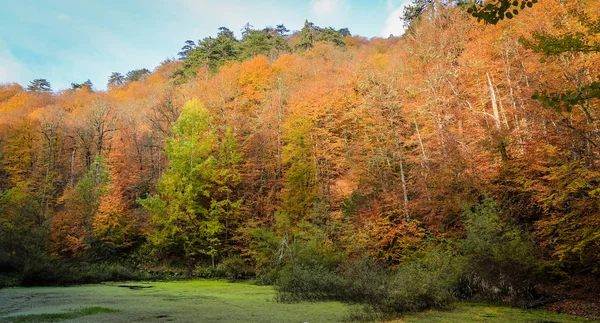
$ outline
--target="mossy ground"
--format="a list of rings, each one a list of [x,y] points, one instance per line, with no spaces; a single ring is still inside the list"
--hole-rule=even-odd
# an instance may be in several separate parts
[[[409,323],[463,323],[468,322],[505,323],[574,323],[593,322],[588,320],[565,314],[561,314],[540,310],[524,310],[516,308],[499,306],[477,303],[458,303],[449,311],[426,311],[409,315],[396,322]]]
[[[259,322],[343,322],[349,315],[350,307],[336,302],[327,302],[284,304],[275,302],[275,290],[269,286],[260,286],[244,283],[228,283],[220,281],[196,281],[137,283],[114,283],[98,285],[63,287],[10,288],[0,290],[0,322],[122,322]],[[462,322],[507,322],[511,323],[560,322],[590,322],[570,316],[541,311],[524,311],[517,309],[469,303],[459,303],[452,311],[444,312],[432,311],[410,315],[397,322]]]

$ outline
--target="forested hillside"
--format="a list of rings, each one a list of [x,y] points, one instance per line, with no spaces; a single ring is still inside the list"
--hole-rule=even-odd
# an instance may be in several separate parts
[[[365,39],[346,29],[322,28],[307,21],[300,32],[291,32],[282,25],[259,30],[247,24],[239,40],[228,28],[220,28],[216,36],[186,42],[177,59],[167,60],[154,69],[112,74],[106,91],[97,90],[90,82],[74,83],[72,89],[53,91],[44,79],[34,80],[27,89],[11,82],[0,86],[0,273],[46,275],[46,267],[81,264],[120,263],[145,272],[173,268],[192,274],[203,267],[223,268],[236,277],[255,277],[269,284],[282,279],[281,288],[300,298],[307,296],[294,290],[294,277],[309,277],[318,270],[353,278],[353,269],[341,269],[345,264],[370,262],[365,267],[426,275],[447,254],[466,259],[462,269],[470,279],[468,286],[536,298],[528,284],[521,294],[511,277],[547,277],[559,279],[584,275],[597,276],[600,271],[600,0],[564,0],[522,5],[517,16],[491,24],[478,21],[466,7],[425,3],[402,37]],[[308,297],[341,298],[332,291],[310,292]],[[439,273],[421,278],[439,280],[450,276]],[[422,305],[394,307],[398,310],[414,310]],[[445,302],[445,297],[429,302],[432,307]],[[476,292],[460,289],[462,297]],[[422,270],[405,266],[417,262]]]

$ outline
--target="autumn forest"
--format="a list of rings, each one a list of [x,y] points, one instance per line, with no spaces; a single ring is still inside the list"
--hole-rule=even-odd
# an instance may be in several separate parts
[[[105,90],[98,90],[91,82],[73,83],[71,89],[53,90],[43,75],[29,84],[4,83],[0,85],[0,285],[45,285],[137,279],[204,278],[248,279],[277,286],[280,300],[334,300],[367,304],[377,313],[400,313],[443,307],[457,299],[482,299],[522,306],[545,306],[557,286],[566,282],[598,281],[600,267],[600,0],[518,1],[506,7],[456,1],[415,1],[406,11],[406,33],[400,37],[366,39],[349,30],[317,26],[307,20],[301,31],[290,31],[283,25],[258,29],[246,24],[239,39],[225,26],[212,36],[188,41],[159,67],[112,73]],[[600,301],[582,314],[599,318]]]

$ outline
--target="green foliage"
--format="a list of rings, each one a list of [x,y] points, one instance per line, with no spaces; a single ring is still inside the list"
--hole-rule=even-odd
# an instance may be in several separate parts
[[[336,268],[315,264],[298,264],[283,271],[277,282],[279,300],[285,302],[304,300],[315,301],[334,300],[365,305],[365,310],[363,314],[372,319],[379,319],[392,317],[398,314],[423,310],[430,308],[446,308],[455,300],[454,293],[458,285],[461,272],[461,263],[455,258],[441,254],[431,254],[423,259],[405,263],[394,271],[387,271],[383,265],[366,258],[344,263]]]
[[[412,0],[412,3],[405,5],[404,7],[402,19],[406,28],[410,27],[412,23],[418,20],[426,10],[430,7],[437,6],[441,6],[445,7],[450,6],[462,6],[468,4],[480,2],[475,0],[461,0],[457,1],[439,0]]]
[[[310,121],[302,118],[295,118],[286,125],[286,130],[285,139],[287,143],[283,149],[283,162],[289,167],[284,175],[285,183],[285,189],[282,195],[282,209],[279,223],[283,230],[288,230],[288,224],[295,227],[301,221],[309,218],[309,213],[317,199],[318,195],[318,188],[315,179],[316,170],[315,165],[312,161],[312,146],[310,140],[309,132],[311,126]],[[287,217],[290,220],[283,220]]]
[[[197,46],[193,46],[189,40],[182,49],[183,67],[173,73],[175,77],[182,81],[195,77],[198,70],[202,65],[207,65],[212,72],[216,72],[219,67],[229,60],[235,60],[238,56],[239,52],[238,45],[238,41],[234,36],[232,31],[225,27],[220,27],[216,38],[211,37],[207,37],[198,42]]]
[[[74,83],[76,82],[71,83],[72,90],[76,90],[84,88],[88,90],[88,91],[92,91],[93,84],[92,83],[89,79],[84,82],[80,83]]]
[[[242,33],[242,39],[239,45],[240,50],[239,59],[244,60],[259,55],[269,56],[273,52],[289,52],[290,50],[285,34],[290,31],[283,25],[278,25],[276,29],[268,27],[261,30],[252,29],[248,24]]]
[[[111,87],[120,86],[126,83],[126,78],[120,73],[116,72],[112,72],[110,76],[107,84],[109,88]]]
[[[159,253],[166,257],[184,258],[190,267],[203,256],[210,256],[213,260],[224,250],[223,235],[227,230],[225,220],[241,206],[241,200],[230,200],[231,187],[240,179],[234,169],[240,158],[233,134],[228,130],[223,141],[219,143],[219,137],[206,109],[199,100],[191,100],[186,103],[177,122],[173,127],[173,136],[167,141],[166,154],[169,159],[169,169],[165,172],[158,185],[158,195],[151,196],[139,202],[152,214],[151,221],[153,229],[147,238]]]
[[[226,258],[220,262],[218,268],[225,272],[225,276],[229,282],[233,282],[248,279],[254,276],[254,274],[246,261],[241,257],[236,255]]]
[[[552,109],[558,112],[572,112],[574,106],[583,105],[593,99],[600,99],[600,76],[599,80],[579,87],[575,89],[568,90],[561,92],[555,92],[544,90],[540,92],[537,90],[531,98],[538,101],[544,106],[542,107]]]
[[[465,275],[463,282],[470,297],[476,295],[488,299],[499,300],[508,295],[516,300],[529,299],[535,296],[534,287],[539,266],[533,242],[526,232],[518,227],[504,222],[501,218],[494,201],[486,197],[482,201],[465,212],[465,228],[467,232],[466,238],[462,241],[461,252],[466,259]]]
[[[403,19],[405,27],[408,27],[415,21],[431,6],[440,5],[445,7],[450,6],[459,6],[467,8],[467,12],[480,21],[491,24],[496,24],[501,20],[513,18],[526,8],[530,8],[539,1],[537,0],[496,0],[485,3],[479,0],[461,0],[457,1],[439,0],[415,0],[410,4],[405,6],[402,19]]]
[[[4,277],[12,277],[11,281],[5,279],[6,286],[14,285],[33,286],[68,285],[73,284],[96,283],[111,281],[144,280],[152,277],[141,271],[133,269],[131,266],[118,263],[97,263],[81,262],[65,263],[48,256],[28,261],[20,271],[10,276],[1,276]],[[0,287],[4,287],[1,283],[4,281],[0,279],[0,283]]]
[[[244,254],[245,258],[250,260],[254,268],[254,272],[260,283],[265,284],[271,284],[275,281],[281,262],[279,261],[280,251],[282,239],[272,231],[261,227],[248,227],[241,229],[241,234],[247,237],[249,241]]]
[[[51,240],[55,254],[65,258],[80,258],[85,256],[95,258],[96,249],[90,249],[91,245],[97,241],[91,233],[92,226],[94,218],[98,210],[100,199],[106,191],[109,180],[109,174],[106,165],[98,153],[94,162],[95,166],[90,168],[84,177],[80,179],[74,187],[67,188],[59,200],[61,207],[61,211],[54,215],[52,219],[52,233]]]
[[[598,171],[589,170],[586,165],[578,161],[574,161],[549,168],[548,174],[543,178],[551,183],[552,191],[544,192],[543,209],[549,215],[545,218],[540,220],[535,224],[538,228],[538,237],[541,243],[550,254],[549,258],[556,267],[572,272],[600,273],[600,220],[598,216],[600,209],[600,175]]]
[[[251,58],[258,55],[263,55],[269,57],[292,51],[288,43],[288,29],[283,25],[277,25],[276,28],[268,27],[261,29],[254,29],[249,23],[244,26],[241,39],[236,38],[231,30],[225,27],[220,27],[216,37],[207,37],[197,42],[187,40],[178,55],[183,62],[182,68],[176,70],[172,76],[179,84],[195,77],[200,67],[207,66],[209,70],[214,73],[227,61],[239,61]],[[309,49],[318,41],[330,42],[340,46],[345,46],[344,37],[351,34],[347,28],[336,30],[330,27],[326,28],[321,28],[306,20],[305,26],[300,33],[300,43],[294,48],[301,51]]]
[[[132,82],[139,81],[145,76],[151,73],[148,69],[144,68],[140,69],[138,69],[132,70],[126,73],[125,80],[128,82]]]
[[[186,40],[185,43],[185,45],[180,49],[182,50],[178,53],[178,57],[179,55],[181,59],[185,59],[189,53],[191,51],[196,48],[196,45],[194,41],[190,40]]]
[[[334,271],[321,265],[296,265],[285,270],[281,273],[276,283],[279,293],[278,300],[283,302],[306,301],[343,300],[347,297],[350,298],[356,296],[346,293],[345,288],[346,280]]]
[[[504,301],[507,296],[513,301],[527,300],[534,296],[535,275],[539,266],[532,242],[527,235],[518,228],[503,222],[493,200],[486,198],[464,213],[467,235],[463,240],[446,245],[437,245],[427,250],[419,257],[404,261],[393,270],[387,269],[384,264],[368,259],[346,261],[342,258],[335,258],[335,253],[320,258],[314,247],[310,257],[296,256],[295,261],[283,270],[276,283],[281,301],[314,300],[336,300],[352,303],[361,303],[367,306],[365,315],[380,319],[390,316],[432,308],[439,309],[447,308],[459,297]]]
[[[600,19],[593,20],[583,12],[572,11],[568,14],[575,16],[579,22],[587,30],[584,32],[568,32],[558,35],[552,35],[545,33],[534,33],[532,40],[522,38],[520,40],[523,45],[537,53],[542,54],[544,59],[559,56],[566,54],[581,53],[595,53],[600,52],[600,44],[597,40],[597,37],[600,32]],[[600,99],[600,76],[598,81],[594,81],[588,84],[582,85],[576,88],[563,91],[551,91],[545,90],[535,92],[532,98],[540,102],[546,108],[550,108],[560,112],[571,112],[574,106],[582,106],[591,100],[596,99]]]
[[[47,92],[51,92],[52,90],[50,83],[45,79],[35,79],[32,81],[30,81],[30,83],[27,87],[27,91],[32,92],[40,93]]]
[[[345,28],[338,30],[333,29],[332,27],[322,28],[317,26],[313,23],[306,20],[304,26],[301,30],[299,35],[300,39],[298,43],[296,44],[295,49],[300,51],[304,51],[309,49],[313,47],[315,43],[319,41],[330,42],[338,46],[345,46],[345,43],[343,39],[346,35],[350,35],[349,29]]]
[[[33,199],[32,184],[28,182],[20,182],[14,187],[5,191],[0,191],[0,272],[7,272],[20,271],[28,261],[35,261],[43,256],[47,239],[47,223],[45,219],[39,217],[39,204]]]
[[[404,8],[402,20],[404,21],[404,26],[409,27],[415,20],[419,18],[428,7],[435,2],[432,0],[413,0],[411,4],[406,5]]]
[[[467,10],[472,16],[478,18],[478,21],[483,21],[490,24],[496,24],[500,21],[506,19],[511,19],[518,15],[520,11],[531,7],[539,1],[537,0],[496,0],[495,2],[491,2],[481,6],[475,5],[470,6]]]

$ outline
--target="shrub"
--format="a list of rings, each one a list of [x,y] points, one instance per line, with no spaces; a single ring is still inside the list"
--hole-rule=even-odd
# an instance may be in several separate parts
[[[225,273],[225,277],[226,277],[228,281],[233,282],[244,279],[248,279],[254,276],[254,274],[251,270],[246,262],[242,257],[238,256],[233,256],[225,259],[219,264],[218,268],[222,269]]]
[[[29,263],[25,266],[23,271],[20,276],[20,284],[26,286],[59,285],[94,283],[109,281],[142,280],[150,278],[147,274],[132,269],[121,264],[113,263],[102,263],[98,264],[82,263],[63,263],[56,261],[46,261],[48,262]]]
[[[457,298],[478,298],[496,301],[522,302],[535,296],[534,284],[538,266],[533,245],[527,234],[516,226],[503,222],[492,200],[484,198],[481,203],[464,212],[466,236],[462,241],[451,241],[446,245],[440,244],[430,249],[419,258],[403,262],[395,270],[389,270],[382,264],[367,258],[350,262],[330,261],[337,258],[304,257],[296,259],[295,263],[284,269],[276,283],[280,301],[316,300],[333,300],[366,304],[366,309],[361,315],[371,318],[379,319],[403,313],[419,311],[432,308],[439,309],[447,308]]]
[[[197,278],[212,279],[226,278],[226,273],[224,269],[220,267],[215,267],[203,265],[201,266],[196,267],[192,274],[192,276]],[[179,274],[179,277],[183,278],[184,277],[188,277],[183,274]],[[177,277],[175,276],[177,275],[173,276],[171,277]]]
[[[461,296],[468,298],[473,296],[490,300],[507,300],[511,302],[517,302],[535,297],[534,287],[539,267],[534,245],[526,233],[518,227],[502,221],[494,201],[485,197],[482,202],[465,212],[465,226],[467,233],[466,238],[462,241],[461,252],[467,258],[465,272],[462,279]]]
[[[432,308],[446,308],[454,299],[454,292],[457,286],[463,265],[457,258],[446,254],[437,253],[429,255],[423,259],[407,262],[394,271],[388,271],[382,264],[366,258],[347,263],[334,270],[324,266],[303,264],[288,268],[281,274],[277,283],[279,301],[285,302],[305,300],[310,301],[335,300],[350,303],[359,303],[367,305],[365,312],[369,318],[378,313],[386,316]]]
[[[342,300],[346,296],[344,292],[347,284],[343,277],[325,266],[317,265],[300,264],[295,266],[288,267],[281,272],[277,280],[276,284],[278,291],[278,300],[285,302],[291,302],[304,300],[307,301],[333,300]]]
[[[373,307],[387,313],[402,313],[419,311],[432,308],[439,309],[446,309],[455,299],[455,293],[464,270],[465,259],[457,255],[439,250],[434,250],[421,259],[410,261],[403,264],[392,273],[388,295],[380,304],[373,304]]]

